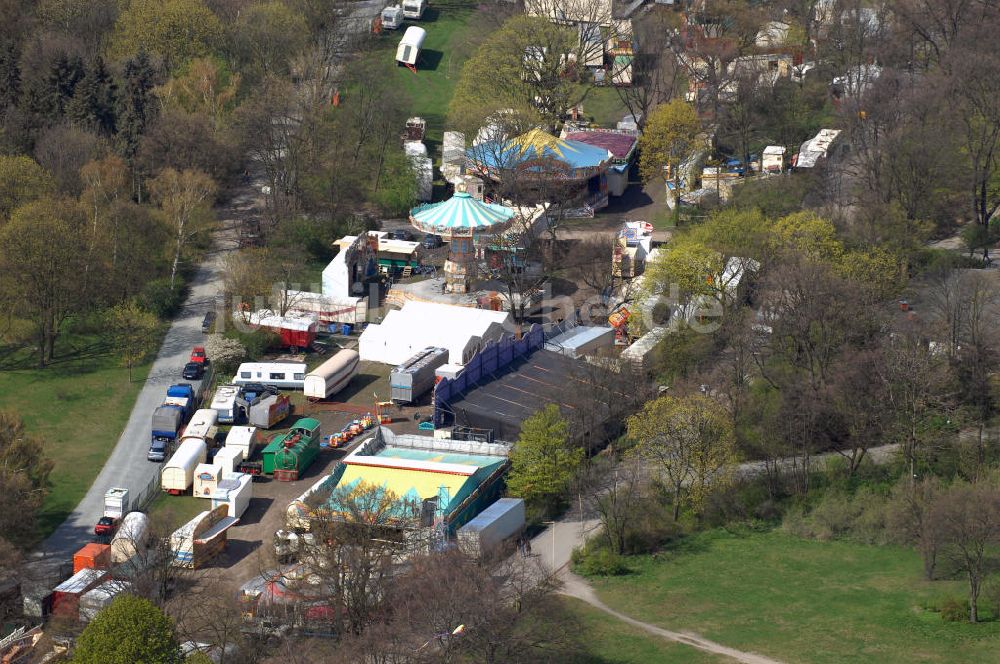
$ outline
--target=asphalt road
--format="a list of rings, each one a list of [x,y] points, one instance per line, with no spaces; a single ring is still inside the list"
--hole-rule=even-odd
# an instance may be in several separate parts
[[[223,256],[237,247],[233,227],[245,217],[254,213],[259,202],[254,188],[257,184],[240,188],[229,203],[217,210],[222,229],[216,234],[213,249],[200,266],[192,282],[189,296],[181,312],[172,322],[146,381],[138,396],[126,426],[106,463],[83,499],[68,517],[43,544],[42,549],[47,556],[69,556],[91,540],[94,524],[103,512],[105,491],[112,487],[129,488],[131,501],[135,501],[158,475],[161,464],[148,461],[146,455],[150,442],[152,412],[161,404],[168,385],[185,381],[181,377],[181,370],[188,361],[192,347],[204,342],[201,324],[205,313],[214,306],[216,294],[222,292]]]

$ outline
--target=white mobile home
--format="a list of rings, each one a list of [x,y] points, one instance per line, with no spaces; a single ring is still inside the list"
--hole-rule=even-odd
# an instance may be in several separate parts
[[[404,19],[404,13],[402,8],[397,6],[390,6],[384,8],[381,13],[381,21],[383,29],[395,30],[402,26]]]
[[[161,469],[161,488],[165,491],[177,495],[185,492],[192,485],[195,467],[199,464],[204,463],[207,455],[207,449],[204,440],[200,438],[189,438],[182,442],[174,454]]]
[[[410,26],[406,30],[397,48],[396,57],[397,63],[409,66],[415,69],[426,34],[425,29],[414,26]]]
[[[428,4],[428,0],[403,0],[402,6],[403,16],[408,19],[413,19],[418,20],[422,18],[427,8]]]
[[[306,367],[305,363],[268,363],[242,363],[232,381],[235,385],[244,385],[250,383],[259,383],[276,387],[280,389],[302,389],[305,381]]]

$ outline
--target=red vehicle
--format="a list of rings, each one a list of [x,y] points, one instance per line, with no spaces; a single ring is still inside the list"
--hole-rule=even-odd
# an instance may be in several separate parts
[[[195,346],[192,351],[190,358],[190,362],[202,364],[206,364],[208,361],[205,349],[203,346]]]
[[[110,536],[114,534],[118,524],[118,519],[108,516],[102,516],[95,526],[94,531],[95,535],[100,536]]]

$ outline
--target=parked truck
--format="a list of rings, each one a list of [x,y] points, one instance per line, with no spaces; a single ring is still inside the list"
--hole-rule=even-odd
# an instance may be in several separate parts
[[[436,382],[436,369],[448,362],[449,352],[446,348],[432,347],[427,347],[390,372],[390,397],[394,402],[407,404],[415,402],[424,394],[433,388]]]
[[[191,384],[181,383],[169,387],[162,405],[154,410],[152,418],[151,435],[151,442],[147,457],[149,461],[160,462],[165,460],[176,443],[178,435],[183,426],[187,422],[194,410],[196,399],[195,391]]]
[[[120,520],[128,510],[129,504],[128,489],[115,487],[108,490],[105,495],[104,508],[103,513],[95,526],[94,533],[100,537],[110,537],[115,533]]]
[[[458,530],[457,536],[459,548],[471,556],[482,558],[504,553],[504,545],[522,532],[525,526],[525,507],[523,499],[503,498],[495,502]]]

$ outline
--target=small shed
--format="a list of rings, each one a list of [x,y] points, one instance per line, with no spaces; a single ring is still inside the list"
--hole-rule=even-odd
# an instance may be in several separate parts
[[[120,594],[131,592],[132,585],[128,582],[116,580],[108,580],[81,596],[79,602],[79,619],[83,622],[88,622],[94,619],[98,613],[109,605]]]
[[[572,358],[578,358],[593,354],[604,348],[613,347],[615,339],[615,329],[609,326],[577,326],[549,340],[545,343],[545,348]]]
[[[761,167],[762,171],[771,173],[784,171],[786,164],[786,155],[787,151],[786,147],[782,146],[770,145],[763,150]]]

